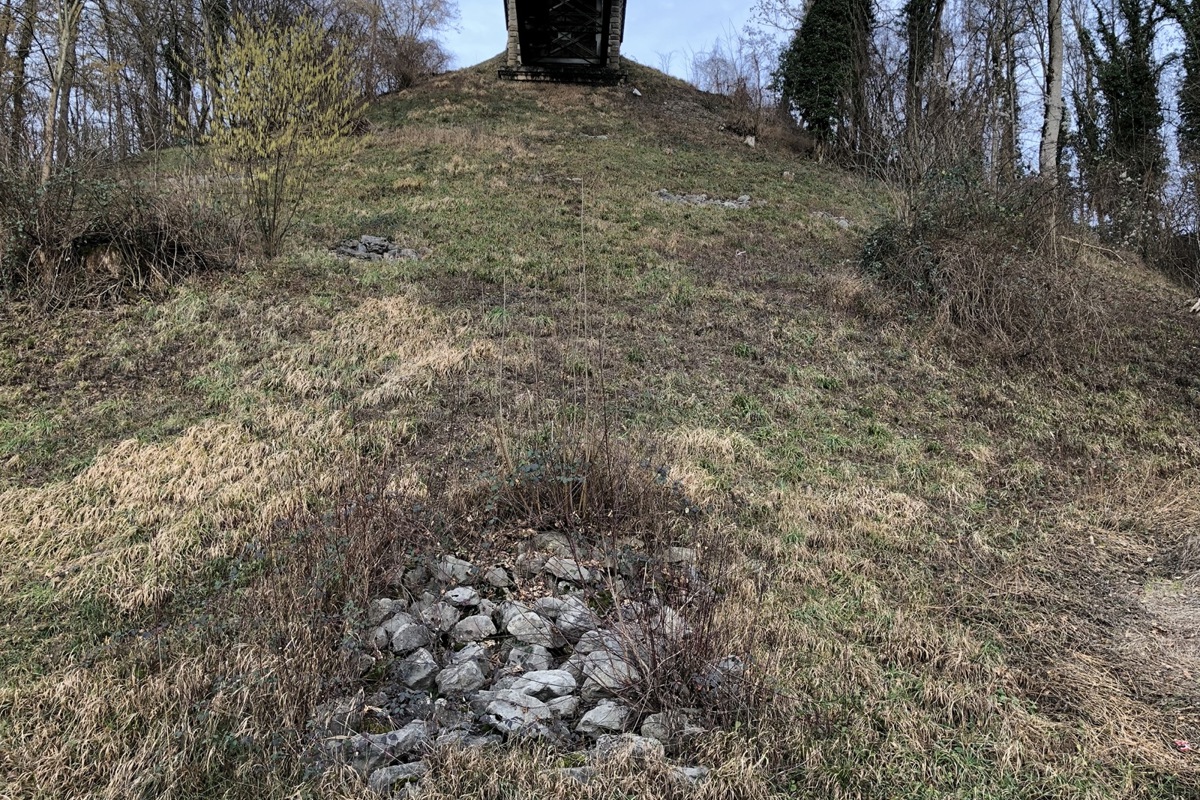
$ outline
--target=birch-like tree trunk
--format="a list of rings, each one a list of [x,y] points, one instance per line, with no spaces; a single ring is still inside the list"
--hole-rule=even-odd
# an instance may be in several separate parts
[[[1048,180],[1051,186],[1057,186],[1058,173],[1059,136],[1062,124],[1064,110],[1063,91],[1063,64],[1064,58],[1062,0],[1048,0],[1049,58],[1045,69],[1046,85],[1045,112],[1040,145],[1039,169],[1043,179]]]

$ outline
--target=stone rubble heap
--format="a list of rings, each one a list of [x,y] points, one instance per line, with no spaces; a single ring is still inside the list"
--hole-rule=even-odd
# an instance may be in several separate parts
[[[514,574],[499,565],[484,569],[451,555],[403,572],[396,588],[410,599],[378,598],[370,604],[360,656],[365,675],[378,677],[379,691],[328,703],[319,710],[313,725],[319,737],[320,764],[349,763],[379,793],[403,791],[426,773],[422,756],[435,746],[482,747],[531,738],[564,751],[586,749],[589,766],[564,769],[563,774],[584,781],[613,753],[662,756],[703,731],[697,709],[674,709],[645,714],[643,703],[651,665],[669,648],[676,652],[693,632],[678,611],[658,602],[626,600],[604,614],[586,600],[590,596],[624,596],[621,564],[587,567],[573,557],[563,538],[549,542],[555,550],[519,556]],[[730,656],[692,677],[695,685],[710,688],[741,677],[741,660]],[[539,580],[558,594],[531,599],[517,590],[520,579]],[[666,558],[688,568],[696,553],[688,548],[669,548]],[[680,780],[701,780],[706,771],[699,767],[675,767]]]
[[[419,260],[423,257],[418,251],[400,246],[383,237],[364,235],[356,239],[345,240],[333,248],[333,252],[337,255],[349,258],[371,261]]]
[[[852,227],[852,223],[846,217],[836,216],[824,211],[811,212],[810,216],[815,219],[830,223],[844,230],[848,230]]]
[[[731,209],[748,209],[751,205],[751,195],[741,195],[735,200],[722,200],[718,198],[711,198],[705,193],[680,195],[674,194],[663,188],[655,192],[656,196],[665,202],[703,206],[713,206]]]

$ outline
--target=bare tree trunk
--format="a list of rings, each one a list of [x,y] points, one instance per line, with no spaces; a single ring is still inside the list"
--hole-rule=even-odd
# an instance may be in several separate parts
[[[67,163],[69,155],[68,148],[71,138],[70,131],[70,108],[73,88],[75,84],[77,64],[77,33],[71,40],[64,66],[62,81],[62,88],[59,93],[59,101],[56,146],[56,159],[59,166]]]
[[[25,0],[22,9],[21,25],[17,40],[13,62],[10,89],[12,106],[9,153],[10,165],[21,163],[25,156],[26,117],[25,110],[25,98],[27,75],[27,65],[33,46],[37,13],[37,0]]]
[[[905,81],[905,122],[903,148],[911,162],[905,169],[909,179],[918,179],[937,155],[928,151],[936,148],[923,141],[930,133],[929,128],[940,123],[945,100],[941,81],[944,62],[943,22],[946,0],[909,0],[904,7],[906,31],[907,57]],[[930,81],[931,73],[935,79]]]
[[[1001,88],[1004,84],[1002,49],[1002,27],[998,21],[999,12],[993,3],[987,12],[986,23],[986,57],[988,62],[986,84],[986,92],[988,161],[986,174],[989,186],[994,189],[1000,185],[1001,181],[1003,150],[1001,131],[1004,127],[1004,113]]]
[[[8,45],[10,37],[16,28],[16,20],[12,5],[12,0],[5,0],[3,8],[0,12],[0,75],[8,75]]]
[[[128,117],[123,90],[122,70],[114,69],[120,58],[120,49],[113,10],[107,0],[101,0],[97,3],[104,40],[105,54],[109,68],[105,70],[104,84],[107,95],[107,103],[109,147],[112,152],[125,157],[133,152],[132,140],[129,132]]]
[[[52,73],[43,140],[42,166],[41,179],[43,184],[48,183],[53,174],[56,155],[62,156],[65,152],[58,149],[67,135],[65,121],[60,129],[60,117],[67,117],[74,74],[75,54],[79,25],[84,3],[80,0],[59,0],[59,32],[58,51]]]
[[[197,113],[197,134],[203,137],[208,131],[217,80],[219,51],[224,44],[228,30],[230,14],[229,5],[225,0],[202,0],[200,7],[204,72],[201,80],[200,107]]]
[[[1003,23],[1003,45],[1005,53],[1005,70],[1003,91],[1003,131],[1001,161],[1001,176],[1003,180],[1011,183],[1016,177],[1019,158],[1017,141],[1019,108],[1017,84],[1017,57],[1016,36],[1018,24],[1013,3],[1005,0]]]
[[[0,81],[5,81],[11,70],[8,46],[10,37],[16,28],[16,20],[12,5],[12,0],[5,0],[3,8],[0,12]],[[0,83],[0,129],[9,124],[7,86]],[[9,157],[7,150],[9,142],[5,140],[0,142],[0,163],[8,163]]]
[[[1048,0],[1049,60],[1046,69],[1046,93],[1044,123],[1041,136],[1039,165],[1041,176],[1053,186],[1057,186],[1058,174],[1059,133],[1061,129],[1064,110],[1063,93],[1063,64],[1064,58],[1062,0]]]
[[[376,97],[378,85],[376,65],[380,57],[379,46],[380,30],[382,22],[383,10],[378,2],[372,2],[370,6],[370,37],[367,49],[367,56],[364,68],[365,97],[370,98]]]

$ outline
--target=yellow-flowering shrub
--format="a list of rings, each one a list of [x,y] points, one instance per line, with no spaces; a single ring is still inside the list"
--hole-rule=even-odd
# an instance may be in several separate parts
[[[361,111],[362,105],[351,89],[351,66],[344,50],[327,48],[322,29],[310,19],[285,27],[257,29],[243,18],[233,25],[233,35],[218,53],[220,67],[214,102],[214,124],[209,140],[218,162],[228,168],[241,184],[241,201],[246,213],[261,235],[264,255],[274,258],[299,206],[317,160],[327,156]]]

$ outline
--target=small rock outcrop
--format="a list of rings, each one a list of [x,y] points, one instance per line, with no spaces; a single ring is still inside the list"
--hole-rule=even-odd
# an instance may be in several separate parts
[[[711,197],[707,193],[693,194],[674,194],[664,188],[658,190],[655,194],[661,200],[668,203],[701,206],[707,206],[741,210],[751,208],[751,195],[742,195],[734,199],[723,199]]]
[[[678,649],[692,632],[682,613],[650,597],[604,605],[600,600],[628,568],[618,558],[575,552],[561,534],[542,533],[533,540],[541,549],[518,558],[514,571],[498,565],[483,568],[449,554],[395,571],[400,597],[373,599],[365,613],[361,655],[375,679],[376,693],[335,699],[323,705],[314,721],[319,765],[349,764],[380,794],[409,793],[427,771],[422,758],[435,746],[480,747],[532,738],[568,753],[582,751],[594,765],[612,759],[660,758],[704,732],[701,713],[695,709],[656,709],[645,701],[650,666],[662,648]],[[741,677],[741,660],[731,657],[716,661],[688,680],[704,690]],[[695,550],[679,547],[668,553],[674,568],[694,570]],[[681,779],[702,780],[703,767],[672,767]],[[590,775],[591,766],[576,768],[580,779]]]
[[[369,261],[384,261],[417,260],[422,259],[422,254],[414,249],[402,247],[383,237],[364,235],[356,239],[348,239],[341,242],[332,249],[336,255],[343,257]]]

